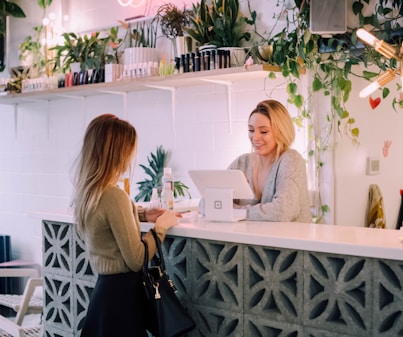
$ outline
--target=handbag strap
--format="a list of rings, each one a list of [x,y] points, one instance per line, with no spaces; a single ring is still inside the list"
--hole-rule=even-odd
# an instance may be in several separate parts
[[[149,261],[148,258],[148,245],[146,241],[142,239],[143,240],[141,240],[144,245],[145,250],[144,252],[144,256],[143,271],[143,275],[146,277],[148,274]]]
[[[158,256],[158,263],[163,271],[165,272],[166,270],[164,258],[161,245],[161,242],[157,234],[153,228],[150,230],[154,238],[156,245]],[[154,260],[155,262],[155,259]]]

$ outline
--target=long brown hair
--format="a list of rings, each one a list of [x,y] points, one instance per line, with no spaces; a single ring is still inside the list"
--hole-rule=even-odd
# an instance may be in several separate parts
[[[281,154],[288,150],[294,141],[295,137],[295,131],[293,122],[291,117],[287,109],[279,102],[275,100],[264,100],[259,103],[249,116],[249,120],[252,115],[256,113],[260,113],[268,117],[271,123],[273,134],[275,140],[277,145],[277,149],[276,158],[277,160],[281,155]]]
[[[117,183],[118,179],[128,170],[133,156],[137,148],[137,136],[135,128],[129,123],[111,114],[104,114],[93,119],[87,128],[84,138],[82,149],[77,159],[74,180],[75,190],[73,201],[74,217],[80,231],[85,227],[85,219],[94,211],[98,204],[102,194],[106,187]]]

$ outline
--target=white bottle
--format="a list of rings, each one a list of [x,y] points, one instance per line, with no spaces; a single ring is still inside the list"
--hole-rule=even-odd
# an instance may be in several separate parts
[[[152,193],[151,199],[150,201],[149,208],[160,208],[160,200],[158,194],[158,190],[157,188],[153,188]]]
[[[169,210],[173,210],[174,198],[174,197],[173,193],[171,189],[171,184],[168,182],[163,185],[163,189],[161,195],[162,208],[165,209]]]
[[[174,183],[172,173],[172,169],[168,167],[164,168],[164,173],[162,177],[162,184],[164,187],[165,183],[169,183],[172,191],[174,190]]]

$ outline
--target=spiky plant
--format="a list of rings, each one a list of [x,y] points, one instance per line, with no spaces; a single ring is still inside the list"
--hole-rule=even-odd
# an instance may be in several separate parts
[[[160,144],[157,148],[155,153],[151,152],[147,158],[148,162],[148,166],[140,164],[139,166],[144,170],[146,174],[151,179],[145,179],[142,181],[137,182],[139,193],[135,197],[136,202],[142,201],[147,202],[151,200],[151,197],[153,188],[158,188],[160,193],[162,185],[162,179],[164,168],[169,161],[170,153],[167,149],[166,151]],[[174,181],[174,197],[183,196],[187,195],[190,199],[191,197],[188,186],[179,181]]]

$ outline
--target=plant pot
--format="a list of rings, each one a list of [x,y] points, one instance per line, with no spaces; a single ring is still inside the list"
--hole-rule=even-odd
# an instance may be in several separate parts
[[[120,64],[106,64],[105,67],[105,82],[114,82],[120,80],[122,77],[123,70],[123,66]]]
[[[81,70],[81,64],[78,62],[74,62],[70,64],[70,72],[73,73],[79,73]]]
[[[180,56],[185,54],[186,47],[185,46],[185,37],[183,36],[177,36],[173,41],[174,45],[175,57],[180,57]]]

